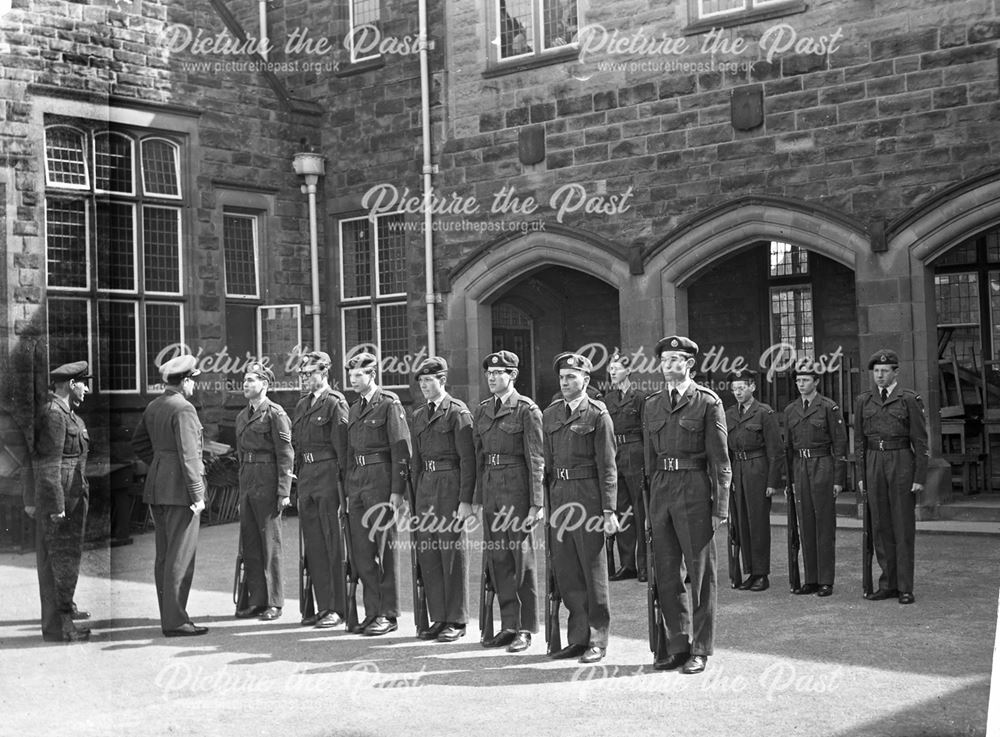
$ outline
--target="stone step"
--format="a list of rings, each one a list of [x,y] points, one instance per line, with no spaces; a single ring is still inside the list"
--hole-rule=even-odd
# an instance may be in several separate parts
[[[959,495],[953,496],[951,500],[934,508],[920,507],[916,515],[919,520],[934,520],[991,523],[1000,523],[1000,494],[978,494],[969,496]],[[859,519],[857,493],[842,493],[836,500],[836,513],[839,518]],[[771,514],[785,516],[787,512],[787,503],[782,493],[773,497]]]

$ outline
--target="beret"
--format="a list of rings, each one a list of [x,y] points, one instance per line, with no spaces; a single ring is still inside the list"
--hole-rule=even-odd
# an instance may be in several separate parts
[[[50,377],[52,381],[59,382],[91,378],[89,371],[89,364],[85,361],[78,361],[61,365],[50,372]]]
[[[562,369],[574,369],[588,373],[593,370],[592,362],[586,357],[576,353],[570,352],[565,352],[556,356],[553,363],[553,367],[556,372]]]
[[[355,369],[377,369],[378,365],[378,359],[371,353],[367,352],[363,352],[355,355],[350,358],[345,365],[346,369],[350,370]]]
[[[273,385],[275,381],[274,373],[266,366],[262,363],[258,362],[253,362],[248,365],[244,371],[244,375],[255,375]]]
[[[517,355],[512,352],[506,350],[502,350],[497,352],[487,355],[482,364],[484,369],[497,368],[517,368],[519,365],[519,359]]]
[[[160,366],[160,373],[165,381],[175,377],[183,378],[188,376],[193,377],[200,375],[201,371],[196,368],[197,364],[196,358],[193,355],[187,354],[174,357]]]
[[[416,378],[427,375],[434,375],[448,371],[448,365],[444,358],[436,356],[431,356],[422,361],[415,373]]]
[[[307,373],[328,370],[332,363],[330,356],[326,352],[320,351],[313,351],[303,355],[299,368],[299,372]]]
[[[899,366],[899,357],[896,351],[888,349],[881,349],[873,354],[869,360],[868,365],[868,369],[872,369],[875,365],[884,364],[882,365]]]
[[[757,384],[758,382],[758,378],[755,372],[747,368],[742,368],[742,369],[731,371],[726,378],[729,383],[740,381]]]
[[[615,350],[615,351],[608,360],[608,364],[615,363],[619,363],[622,367],[627,368],[631,363],[631,359],[620,350]]]
[[[819,368],[819,365],[811,361],[803,361],[795,366],[792,372],[793,377],[801,375],[810,375],[819,378],[823,375],[824,371]]]
[[[686,337],[674,335],[662,338],[656,345],[654,354],[658,357],[665,351],[669,351],[683,353],[693,357],[698,353],[698,345],[692,340]]]

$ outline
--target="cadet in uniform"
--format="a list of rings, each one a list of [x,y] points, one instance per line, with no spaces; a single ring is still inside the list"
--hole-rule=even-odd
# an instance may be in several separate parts
[[[194,355],[181,355],[168,361],[159,368],[166,386],[163,394],[149,403],[138,424],[132,443],[138,457],[149,466],[144,487],[143,502],[150,504],[155,524],[155,554],[154,573],[162,630],[166,637],[195,636],[206,634],[209,628],[193,624],[185,609],[194,573],[201,512],[205,509],[205,492],[203,450],[203,429],[194,406],[189,400],[195,388],[195,378],[200,374]]]
[[[486,552],[500,608],[502,630],[484,643],[484,647],[507,647],[508,652],[522,652],[531,645],[531,634],[538,631],[536,566],[533,526],[542,515],[544,466],[541,411],[532,400],[519,394],[513,386],[518,373],[519,357],[512,352],[504,350],[487,355],[483,362],[491,395],[474,410],[473,429],[477,460],[476,502],[482,504]]]
[[[726,411],[729,453],[733,474],[733,490],[736,519],[730,519],[729,524],[738,526],[741,555],[744,569],[750,575],[737,587],[742,590],[763,591],[769,588],[771,530],[770,525],[771,498],[778,490],[784,470],[784,447],[776,415],[773,409],[755,399],[756,379],[751,371],[743,370],[729,374],[730,387],[738,403]]]
[[[928,462],[928,443],[926,419],[921,398],[912,391],[898,386],[899,357],[895,351],[884,349],[875,353],[868,362],[877,391],[867,391],[858,396],[855,415],[855,454],[858,469],[863,469],[864,477],[858,481],[859,492],[866,496],[871,514],[875,551],[881,570],[878,590],[867,596],[871,600],[882,600],[897,597],[900,604],[913,604],[915,517],[916,494],[925,487]]]
[[[645,463],[650,487],[648,512],[652,534],[656,581],[668,637],[668,657],[655,663],[656,670],[680,669],[686,674],[702,673],[713,650],[714,618],[717,596],[715,529],[727,519],[731,472],[727,450],[727,432],[722,402],[714,392],[693,382],[690,375],[698,349],[697,343],[683,336],[668,336],[656,343],[655,354],[660,360],[666,387],[647,398],[643,412]],[[690,579],[690,591],[684,583],[684,569]]]
[[[38,419],[35,447],[35,489],[25,489],[25,513],[36,520],[36,554],[41,606],[41,626],[44,641],[80,642],[89,639],[90,630],[73,624],[74,595],[78,580],[85,526],[89,503],[89,486],[86,476],[86,465],[90,442],[86,427],[75,411],[89,391],[88,380],[90,376],[88,363],[81,361],[63,365],[50,372],[51,391]]]
[[[353,390],[358,393],[359,399],[351,405],[348,418],[348,449],[346,487],[352,546],[352,559],[364,588],[365,617],[353,631],[357,634],[379,636],[397,629],[398,605],[398,585],[395,566],[395,521],[391,512],[403,505],[411,455],[410,436],[403,408],[397,395],[378,386],[375,379],[379,361],[371,353],[359,353],[351,358],[346,365]]]
[[[468,618],[467,593],[469,566],[464,530],[464,518],[459,518],[460,502],[472,503],[476,475],[471,413],[465,404],[445,392],[448,367],[444,358],[428,357],[415,371],[420,390],[427,403],[417,408],[412,419],[413,445],[412,467],[416,506],[412,513],[417,519],[419,529],[431,522],[431,531],[420,530],[415,534],[418,558],[424,582],[431,627],[418,635],[421,639],[451,642],[465,635]]]
[[[237,451],[240,462],[239,473],[240,495],[240,534],[243,552],[248,594],[248,606],[236,612],[238,618],[258,617],[266,622],[281,617],[284,602],[281,573],[281,513],[289,504],[294,459],[289,418],[281,406],[267,398],[268,388],[274,384],[274,376],[270,369],[260,363],[252,363],[246,367],[242,391],[251,404],[239,412],[236,421]]]
[[[642,490],[644,480],[641,412],[645,398],[630,381],[630,358],[615,352],[609,360],[608,371],[612,386],[602,398],[613,422],[616,446],[617,487],[618,491],[616,512],[622,525],[615,538],[620,564],[619,570],[610,573],[610,581],[638,578],[640,582],[647,582],[645,535],[645,509]]]
[[[819,394],[817,388],[820,373],[812,367],[802,366],[795,369],[795,380],[801,398],[785,407],[786,447],[792,459],[791,476],[800,531],[805,583],[792,593],[800,595],[816,594],[821,597],[830,596],[833,591],[835,564],[836,496],[841,492],[846,481],[846,431],[840,408],[831,400]]]
[[[346,613],[346,585],[343,574],[343,545],[339,521],[340,499],[337,485],[342,482],[346,467],[348,406],[344,395],[330,387],[328,377],[332,359],[325,352],[315,351],[304,355],[299,370],[302,386],[308,393],[299,400],[294,411],[292,425],[292,441],[296,454],[298,514],[309,574],[315,594],[316,613],[301,620],[301,625],[328,628],[341,624]]]
[[[551,404],[543,413],[544,453],[550,517],[545,523],[551,526],[551,559],[559,591],[568,611],[567,646],[550,654],[553,659],[579,658],[582,663],[597,663],[606,655],[610,618],[607,559],[604,553],[605,534],[614,534],[618,528],[615,512],[617,492],[614,427],[606,408],[601,402],[589,398],[585,392],[592,368],[590,360],[575,353],[562,353],[554,360],[554,369],[558,372],[563,398]],[[603,530],[592,522],[603,517]]]

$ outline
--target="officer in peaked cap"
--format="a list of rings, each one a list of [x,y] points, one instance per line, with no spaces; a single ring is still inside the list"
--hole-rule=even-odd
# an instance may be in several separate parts
[[[186,607],[194,572],[201,513],[205,506],[205,496],[202,427],[195,408],[189,400],[195,389],[195,378],[200,374],[194,355],[180,355],[162,364],[160,368],[166,387],[163,393],[151,401],[144,411],[133,437],[132,443],[137,455],[149,468],[144,486],[143,501],[150,505],[155,523],[155,552],[154,576],[162,630],[166,637],[193,636],[205,634],[208,628],[191,623]]]
[[[585,392],[593,366],[587,357],[574,353],[562,353],[555,358],[553,366],[559,377],[562,399],[552,403],[543,413],[544,451],[548,512],[546,524],[550,526],[551,562],[558,590],[569,611],[567,646],[549,655],[556,659],[578,658],[584,664],[596,663],[604,658],[608,642],[610,615],[607,559],[605,555],[605,535],[614,535],[619,528],[615,512],[617,500],[617,480],[613,423],[603,403],[589,398]],[[563,530],[567,510],[582,504],[588,523]],[[602,528],[591,522],[603,518]]]
[[[858,481],[858,488],[870,511],[876,556],[882,571],[877,592],[866,592],[866,598],[877,601],[897,597],[900,604],[914,603],[913,589],[916,497],[926,482],[928,455],[926,416],[920,395],[898,385],[899,356],[894,350],[882,349],[871,355],[868,365],[875,389],[860,394],[856,403],[854,419],[857,467],[863,476]]]
[[[47,641],[81,642],[89,638],[90,630],[74,624],[73,619],[87,619],[90,614],[76,609],[73,599],[78,580],[85,526],[89,503],[89,486],[86,475],[86,465],[90,442],[87,427],[75,411],[89,392],[89,365],[84,360],[61,365],[50,372],[51,390],[38,418],[35,448],[35,486],[25,490],[24,511],[36,520],[36,551],[41,609],[42,637]]]
[[[348,406],[344,395],[332,388],[329,383],[330,355],[321,351],[313,351],[303,355],[298,371],[304,395],[299,399],[293,412],[292,441],[296,456],[299,527],[304,558],[299,572],[308,571],[313,590],[305,593],[305,598],[314,597],[315,609],[307,613],[305,601],[301,601],[302,625],[328,629],[342,623],[347,612],[342,535],[339,522],[341,498],[338,488],[346,471]]]
[[[281,617],[284,602],[281,572],[281,512],[289,503],[294,461],[290,420],[282,407],[267,397],[268,390],[276,382],[272,370],[261,362],[252,362],[244,371],[243,393],[249,404],[236,417],[237,453],[239,458],[240,504],[240,533],[247,584],[247,600],[238,602],[236,616],[240,618],[258,617],[266,622]]]
[[[482,363],[491,395],[475,408],[473,415],[473,435],[476,452],[478,473],[474,501],[482,506],[486,564],[493,581],[501,614],[501,632],[481,643],[485,648],[506,647],[509,652],[522,652],[530,646],[532,633],[538,632],[536,567],[534,538],[529,528],[541,517],[543,506],[543,478],[544,466],[541,411],[533,401],[517,392],[514,385],[518,373],[519,357],[510,351],[502,350],[486,356]],[[506,518],[515,524],[502,524]]]

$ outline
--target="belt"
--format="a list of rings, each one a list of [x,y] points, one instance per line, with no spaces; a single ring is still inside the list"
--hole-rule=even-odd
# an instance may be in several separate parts
[[[809,448],[795,449],[794,451],[795,455],[801,458],[805,458],[828,457],[832,455],[829,447],[823,447],[819,448]]]
[[[504,466],[521,465],[525,463],[523,455],[513,455],[494,453],[487,453],[484,458],[487,466]]]
[[[586,467],[572,468],[555,468],[554,478],[558,480],[576,480],[596,478],[597,474],[596,467],[591,466]]]
[[[275,458],[274,453],[263,451],[244,451],[242,454],[240,459],[241,463],[265,463],[274,462]]]
[[[739,461],[746,461],[766,456],[766,449],[754,449],[756,450],[733,451],[732,455],[732,459]]]
[[[895,450],[908,450],[912,447],[908,438],[877,439],[869,437],[867,439],[866,446],[868,450],[888,451]]]
[[[642,434],[638,432],[631,432],[633,433],[615,434],[614,438],[618,445],[642,441]]]
[[[306,463],[314,463],[329,460],[337,460],[338,456],[335,452],[329,449],[306,452],[300,452],[301,459]]]
[[[391,456],[389,452],[382,451],[384,452],[377,452],[364,455],[356,455],[355,458],[356,465],[362,466],[387,463],[391,462]]]
[[[657,469],[667,471],[700,470],[704,470],[708,467],[705,459],[674,458],[661,456],[657,458]]]
[[[457,469],[459,467],[457,461],[454,459],[449,458],[445,459],[429,459],[423,461],[423,470],[431,472],[451,470]]]

